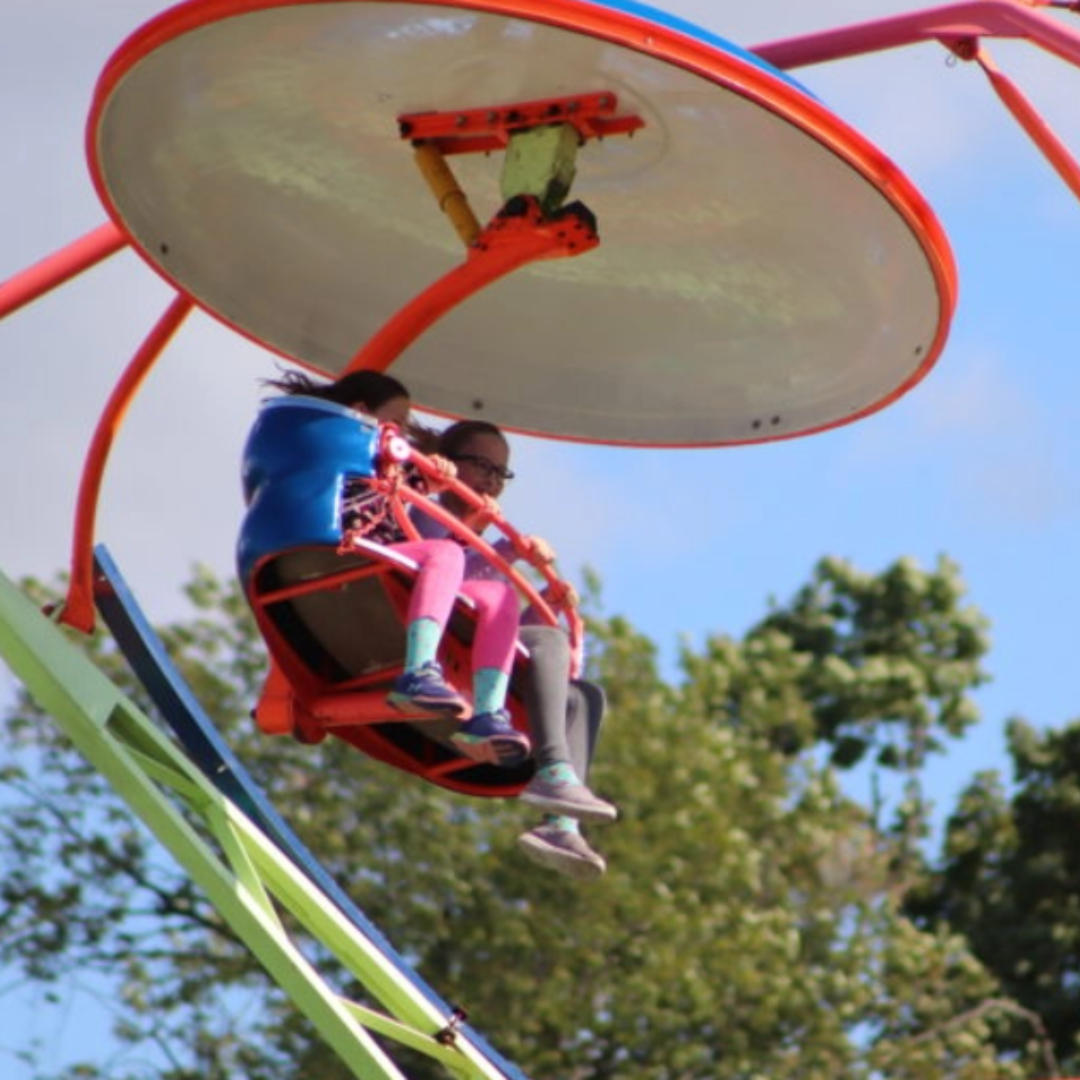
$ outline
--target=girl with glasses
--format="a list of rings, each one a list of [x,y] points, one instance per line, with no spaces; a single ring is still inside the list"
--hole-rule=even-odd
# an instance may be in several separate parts
[[[541,823],[518,837],[519,848],[534,862],[579,880],[599,877],[606,871],[606,862],[579,831],[581,822],[612,822],[617,816],[616,807],[593,794],[586,784],[606,704],[602,687],[587,681],[570,679],[571,651],[567,635],[561,628],[528,623],[528,612],[518,634],[531,655],[524,684],[524,699],[538,771],[519,797],[545,814]],[[456,465],[458,479],[478,494],[494,500],[514,475],[508,467],[510,447],[500,428],[487,422],[471,420],[452,425],[439,436],[436,451]],[[479,553],[471,550],[465,556],[465,584],[502,579],[497,570]],[[468,524],[472,509],[448,489],[438,497],[445,508]],[[415,520],[421,535],[434,538],[447,536],[446,528],[422,513]],[[554,562],[554,552],[542,538],[530,537],[531,546],[543,561]],[[510,563],[518,557],[509,541],[503,538],[492,546]]]

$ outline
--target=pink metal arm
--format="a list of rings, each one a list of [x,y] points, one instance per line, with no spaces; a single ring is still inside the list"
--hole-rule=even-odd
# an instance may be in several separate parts
[[[1059,5],[1030,3],[1019,0],[973,0],[852,25],[845,27],[767,43],[752,47],[751,51],[779,68],[788,69],[935,40],[952,49],[959,42],[979,37],[1026,39],[1073,65],[1080,66],[1080,34],[1037,9]]]
[[[1078,200],[1080,200],[1080,170],[1074,157],[1014,83],[997,68],[982,48],[976,48],[972,58],[981,66],[998,96],[1031,138],[1040,148],[1047,159]]]
[[[1080,67],[1080,33],[1037,9],[1047,7],[1080,12],[1080,2],[1054,2],[1050,0],[976,0],[902,15],[756,46],[752,52],[776,66],[785,69],[934,40],[938,41],[961,59],[978,63],[987,76],[994,91],[1076,197],[1080,200],[1080,164],[1015,84],[994,65],[980,43],[982,37],[1026,39],[1075,67]]]

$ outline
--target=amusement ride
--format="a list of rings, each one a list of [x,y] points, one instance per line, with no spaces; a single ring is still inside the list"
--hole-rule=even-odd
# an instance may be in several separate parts
[[[990,88],[1077,197],[1080,166],[986,47],[990,39],[1022,40],[1080,66],[1080,33],[1050,10],[1080,11],[1078,3],[973,0],[745,48],[631,0],[185,0],[133,31],[104,66],[90,105],[85,152],[105,223],[0,285],[2,319],[122,250],[132,251],[174,294],[111,392],[87,450],[75,513],[68,595],[56,610],[43,613],[0,577],[0,656],[199,885],[241,939],[358,1077],[401,1077],[387,1044],[425,1053],[460,1078],[522,1076],[419,976],[304,848],[215,729],[168,657],[94,526],[108,459],[129,404],[190,314],[198,310],[272,354],[330,379],[355,370],[393,371],[423,409],[445,417],[487,419],[510,431],[581,443],[673,448],[738,446],[813,435],[875,414],[919,384],[943,354],[956,302],[958,273],[946,235],[927,202],[889,157],[828,109],[794,71],[816,64],[928,42],[985,72]],[[530,778],[530,763],[503,767],[462,756],[441,722],[388,710],[385,696],[403,661],[403,612],[416,564],[360,536],[344,536],[337,511],[343,477],[361,475],[378,488],[407,534],[410,504],[428,500],[400,480],[406,467],[431,476],[434,465],[394,428],[298,397],[263,413],[249,443],[237,569],[268,650],[267,686],[252,715],[267,735],[343,739],[362,753],[450,790],[479,797],[512,797]],[[455,487],[536,571],[520,574],[481,534],[442,511],[445,525],[503,572],[544,619],[580,645],[581,625],[571,590],[514,527],[458,482]],[[88,633],[101,617],[168,726],[151,722],[59,632],[57,623]],[[281,908],[326,947],[379,1006],[349,1001],[324,982],[284,930]],[[475,610],[460,597],[441,659],[462,692]],[[512,722],[524,728],[523,707],[512,694]]]

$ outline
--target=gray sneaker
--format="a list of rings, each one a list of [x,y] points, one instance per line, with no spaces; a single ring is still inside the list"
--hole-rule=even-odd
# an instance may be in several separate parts
[[[617,807],[593,794],[588,787],[580,783],[550,782],[535,776],[518,796],[520,800],[547,813],[565,815],[582,821],[604,823],[615,821],[618,815]]]
[[[583,836],[578,833],[544,823],[519,836],[518,845],[528,858],[539,865],[575,879],[588,880],[599,878],[606,872],[606,863],[603,857],[593,850]]]

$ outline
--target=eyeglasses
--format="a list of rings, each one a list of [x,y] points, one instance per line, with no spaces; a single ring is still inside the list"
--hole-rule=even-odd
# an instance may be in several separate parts
[[[482,456],[465,454],[451,456],[452,461],[470,464],[483,474],[487,480],[497,480],[506,483],[514,479],[515,473],[507,467],[499,465]]]

